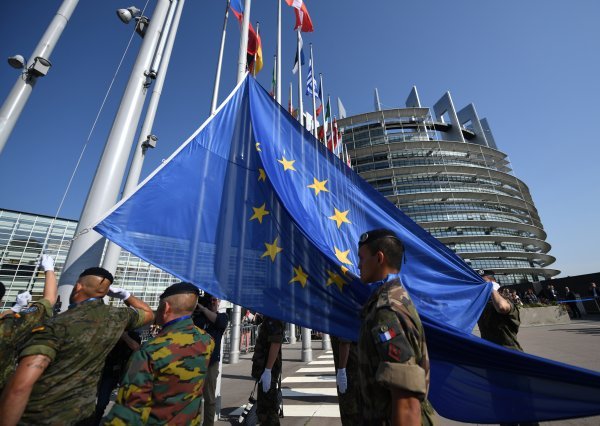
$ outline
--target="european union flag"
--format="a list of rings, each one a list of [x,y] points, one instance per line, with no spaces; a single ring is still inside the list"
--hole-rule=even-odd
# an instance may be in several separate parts
[[[564,397],[560,388],[574,369],[518,353],[511,353],[469,335],[492,290],[463,261],[396,208],[314,138],[250,76],[235,89],[218,111],[127,199],[120,202],[94,229],[130,252],[172,274],[226,300],[273,317],[355,341],[359,326],[359,311],[369,294],[369,288],[358,280],[357,242],[361,233],[375,228],[392,228],[405,243],[406,256],[401,275],[426,327],[432,367],[431,401],[441,415],[463,421],[518,421],[525,412],[531,420],[558,418],[556,413],[599,413],[598,400],[585,385],[577,395],[586,390],[585,402],[578,405],[560,404]],[[575,383],[600,383],[598,375],[579,371]],[[500,361],[509,358],[513,364],[527,363],[529,376],[506,367]],[[546,394],[540,400],[530,388],[539,385],[543,376]],[[566,373],[552,378],[555,388],[547,385],[549,369]],[[482,354],[500,363],[490,365],[490,359],[481,358]]]

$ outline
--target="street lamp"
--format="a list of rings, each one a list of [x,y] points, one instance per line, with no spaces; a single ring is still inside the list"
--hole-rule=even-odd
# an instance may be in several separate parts
[[[135,32],[143,38],[145,34],[149,24],[149,18],[145,16],[141,16],[141,11],[133,5],[128,8],[123,8],[116,11],[118,17],[123,23],[127,24],[133,19],[137,20]]]

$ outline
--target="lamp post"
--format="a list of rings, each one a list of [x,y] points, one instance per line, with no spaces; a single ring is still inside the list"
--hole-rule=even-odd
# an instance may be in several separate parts
[[[30,96],[38,78],[46,76],[51,67],[50,56],[55,46],[71,16],[79,0],[64,0],[56,14],[27,62],[20,54],[8,58],[9,65],[22,71],[11,91],[0,109],[0,155]]]

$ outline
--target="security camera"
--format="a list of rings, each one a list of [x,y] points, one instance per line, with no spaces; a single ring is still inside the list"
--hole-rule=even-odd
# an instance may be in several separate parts
[[[127,24],[135,17],[139,16],[141,12],[139,9],[134,6],[124,9],[119,9],[116,11],[117,15],[119,18],[123,23]]]
[[[23,56],[21,55],[15,55],[8,58],[8,62],[10,66],[16,69],[21,69],[25,67],[25,60]]]

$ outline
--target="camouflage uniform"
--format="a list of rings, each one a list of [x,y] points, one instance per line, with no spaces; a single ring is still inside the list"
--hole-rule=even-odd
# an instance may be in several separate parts
[[[24,343],[30,336],[31,330],[53,316],[53,308],[49,301],[45,299],[41,299],[19,313],[9,314],[0,319],[0,393],[15,370],[16,361],[19,351]]]
[[[353,426],[361,423],[362,415],[361,393],[359,381],[358,356],[357,344],[348,340],[331,336],[332,342],[332,347],[334,359],[334,363],[336,370],[339,368],[339,344],[342,342],[350,342],[350,349],[348,359],[346,366],[346,373],[348,384],[346,392],[342,394],[337,387],[338,400],[342,424],[345,426]]]
[[[390,275],[387,280],[377,288],[363,307],[361,315],[362,321],[358,342],[359,370],[361,386],[363,422],[370,425],[389,425],[392,413],[390,388],[412,393],[421,400],[422,425],[433,424],[434,410],[426,399],[429,385],[429,362],[423,327],[417,312],[398,275]]]
[[[278,320],[267,317],[265,317],[258,330],[258,334],[252,359],[252,377],[258,380],[264,371],[268,356],[271,343],[282,343],[284,334],[284,323]],[[282,355],[280,349],[276,360],[272,368],[271,382],[271,386],[268,392],[264,393],[262,389],[262,385],[258,383],[257,400],[257,413],[261,426],[275,425],[279,425],[279,406],[278,399],[279,383],[282,367]]]
[[[523,351],[517,339],[517,335],[520,325],[520,316],[519,309],[512,302],[507,300],[511,307],[510,312],[506,314],[497,313],[490,299],[484,309],[478,321],[478,325],[482,338],[508,348]]]
[[[31,337],[20,353],[20,357],[39,354],[48,356],[52,361],[34,386],[20,424],[69,425],[91,417],[95,411],[97,386],[106,356],[115,345],[125,329],[134,329],[143,325],[144,311],[128,308],[119,308],[105,305],[102,300],[92,298],[78,304],[39,327],[33,329]]]
[[[194,325],[190,316],[184,316],[167,323],[157,336],[143,344],[139,351],[135,352],[132,356],[115,404],[103,422],[104,425],[128,425],[151,424],[187,425],[199,425],[201,420],[200,405],[205,376],[211,355],[214,349],[214,342],[208,334]]]

